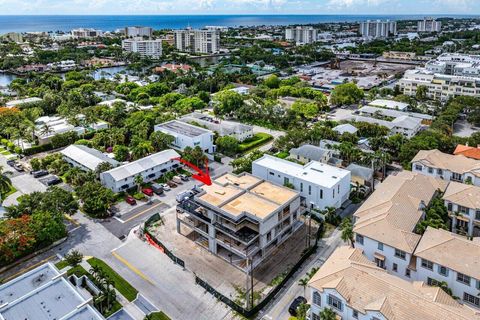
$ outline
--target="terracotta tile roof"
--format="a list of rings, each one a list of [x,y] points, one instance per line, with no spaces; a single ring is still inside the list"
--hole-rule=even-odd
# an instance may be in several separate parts
[[[480,208],[480,187],[472,185],[469,185],[457,182],[450,182],[443,196],[443,199],[448,201],[468,208],[475,209]]]
[[[477,159],[475,160],[480,160],[480,148],[476,147],[472,147],[459,144],[456,148],[453,154],[456,155],[460,155],[460,154],[468,158]]]
[[[408,171],[404,171],[395,176],[389,176],[353,215],[357,218],[354,228],[354,232],[407,252],[412,254],[421,237],[413,232],[417,224],[423,216],[423,206],[427,206],[438,190],[445,190],[447,182]]]
[[[473,242],[461,236],[445,230],[428,227],[424,234],[415,251],[415,256],[420,257],[467,275],[479,280],[480,278],[480,238],[474,238]]]
[[[462,174],[467,172],[472,174],[476,176],[480,176],[480,161],[478,160],[468,158],[463,155],[453,155],[442,152],[436,149],[432,150],[420,150],[411,162],[419,162],[426,166],[439,169],[448,170],[458,173]]]
[[[321,292],[326,289],[334,289],[346,300],[348,305],[362,313],[369,311],[382,313],[384,317],[391,320],[400,319],[445,320],[469,320],[480,319],[480,313],[460,304],[452,298],[443,293],[441,289],[428,286],[422,282],[410,282],[389,274],[384,270],[377,267],[373,263],[365,259],[359,259],[359,249],[348,247],[339,247],[328,259],[309,282],[309,286]]]

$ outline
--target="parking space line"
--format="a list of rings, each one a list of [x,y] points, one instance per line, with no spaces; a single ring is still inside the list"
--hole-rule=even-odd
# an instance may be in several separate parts
[[[48,257],[47,258],[40,261],[39,262],[32,265],[4,279],[2,279],[2,283],[3,281],[4,283],[21,275],[48,261],[51,260],[56,257],[56,255],[52,255]]]
[[[151,284],[154,285],[154,283],[145,275],[139,270],[130,263],[129,262],[114,251],[113,250],[112,254],[115,258],[124,264],[132,271],[146,281]]]
[[[163,204],[163,202],[159,202],[159,203],[150,207],[149,208],[142,211],[127,219],[122,222],[125,223],[130,221],[136,218],[141,215],[142,215],[151,210]]]

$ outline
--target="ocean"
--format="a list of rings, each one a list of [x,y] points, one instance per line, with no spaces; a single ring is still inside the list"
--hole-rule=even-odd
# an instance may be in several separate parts
[[[370,19],[389,19],[393,20],[410,19],[423,19],[423,15],[87,15],[14,15],[0,15],[0,34],[11,32],[58,31],[69,31],[73,29],[82,27],[99,29],[105,31],[111,31],[128,26],[139,25],[152,27],[156,29],[180,29],[189,26],[196,28],[201,28],[205,26],[226,26],[233,27],[244,26],[277,25],[306,24],[336,22],[352,22]],[[437,17],[443,17],[447,16],[459,18],[464,18],[469,16],[442,15]]]

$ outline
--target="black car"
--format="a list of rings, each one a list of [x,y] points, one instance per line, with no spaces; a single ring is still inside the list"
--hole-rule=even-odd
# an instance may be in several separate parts
[[[7,163],[9,166],[13,167],[15,164],[15,160],[8,160]]]
[[[37,178],[45,176],[49,174],[49,172],[45,170],[38,170],[36,171],[32,171],[31,173],[34,178]]]
[[[50,186],[58,184],[62,182],[62,181],[59,177],[55,176],[51,176],[53,177],[50,177],[45,180],[45,184],[48,186]]]
[[[298,307],[302,304],[306,304],[307,302],[306,298],[302,296],[298,296],[291,304],[288,311],[289,311],[290,315],[295,316],[297,315],[297,311]]]

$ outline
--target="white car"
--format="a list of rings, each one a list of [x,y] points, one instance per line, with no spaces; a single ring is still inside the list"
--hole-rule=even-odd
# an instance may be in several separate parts
[[[171,189],[167,184],[163,183],[164,184],[160,184],[161,186],[164,190],[165,191],[170,191]]]

